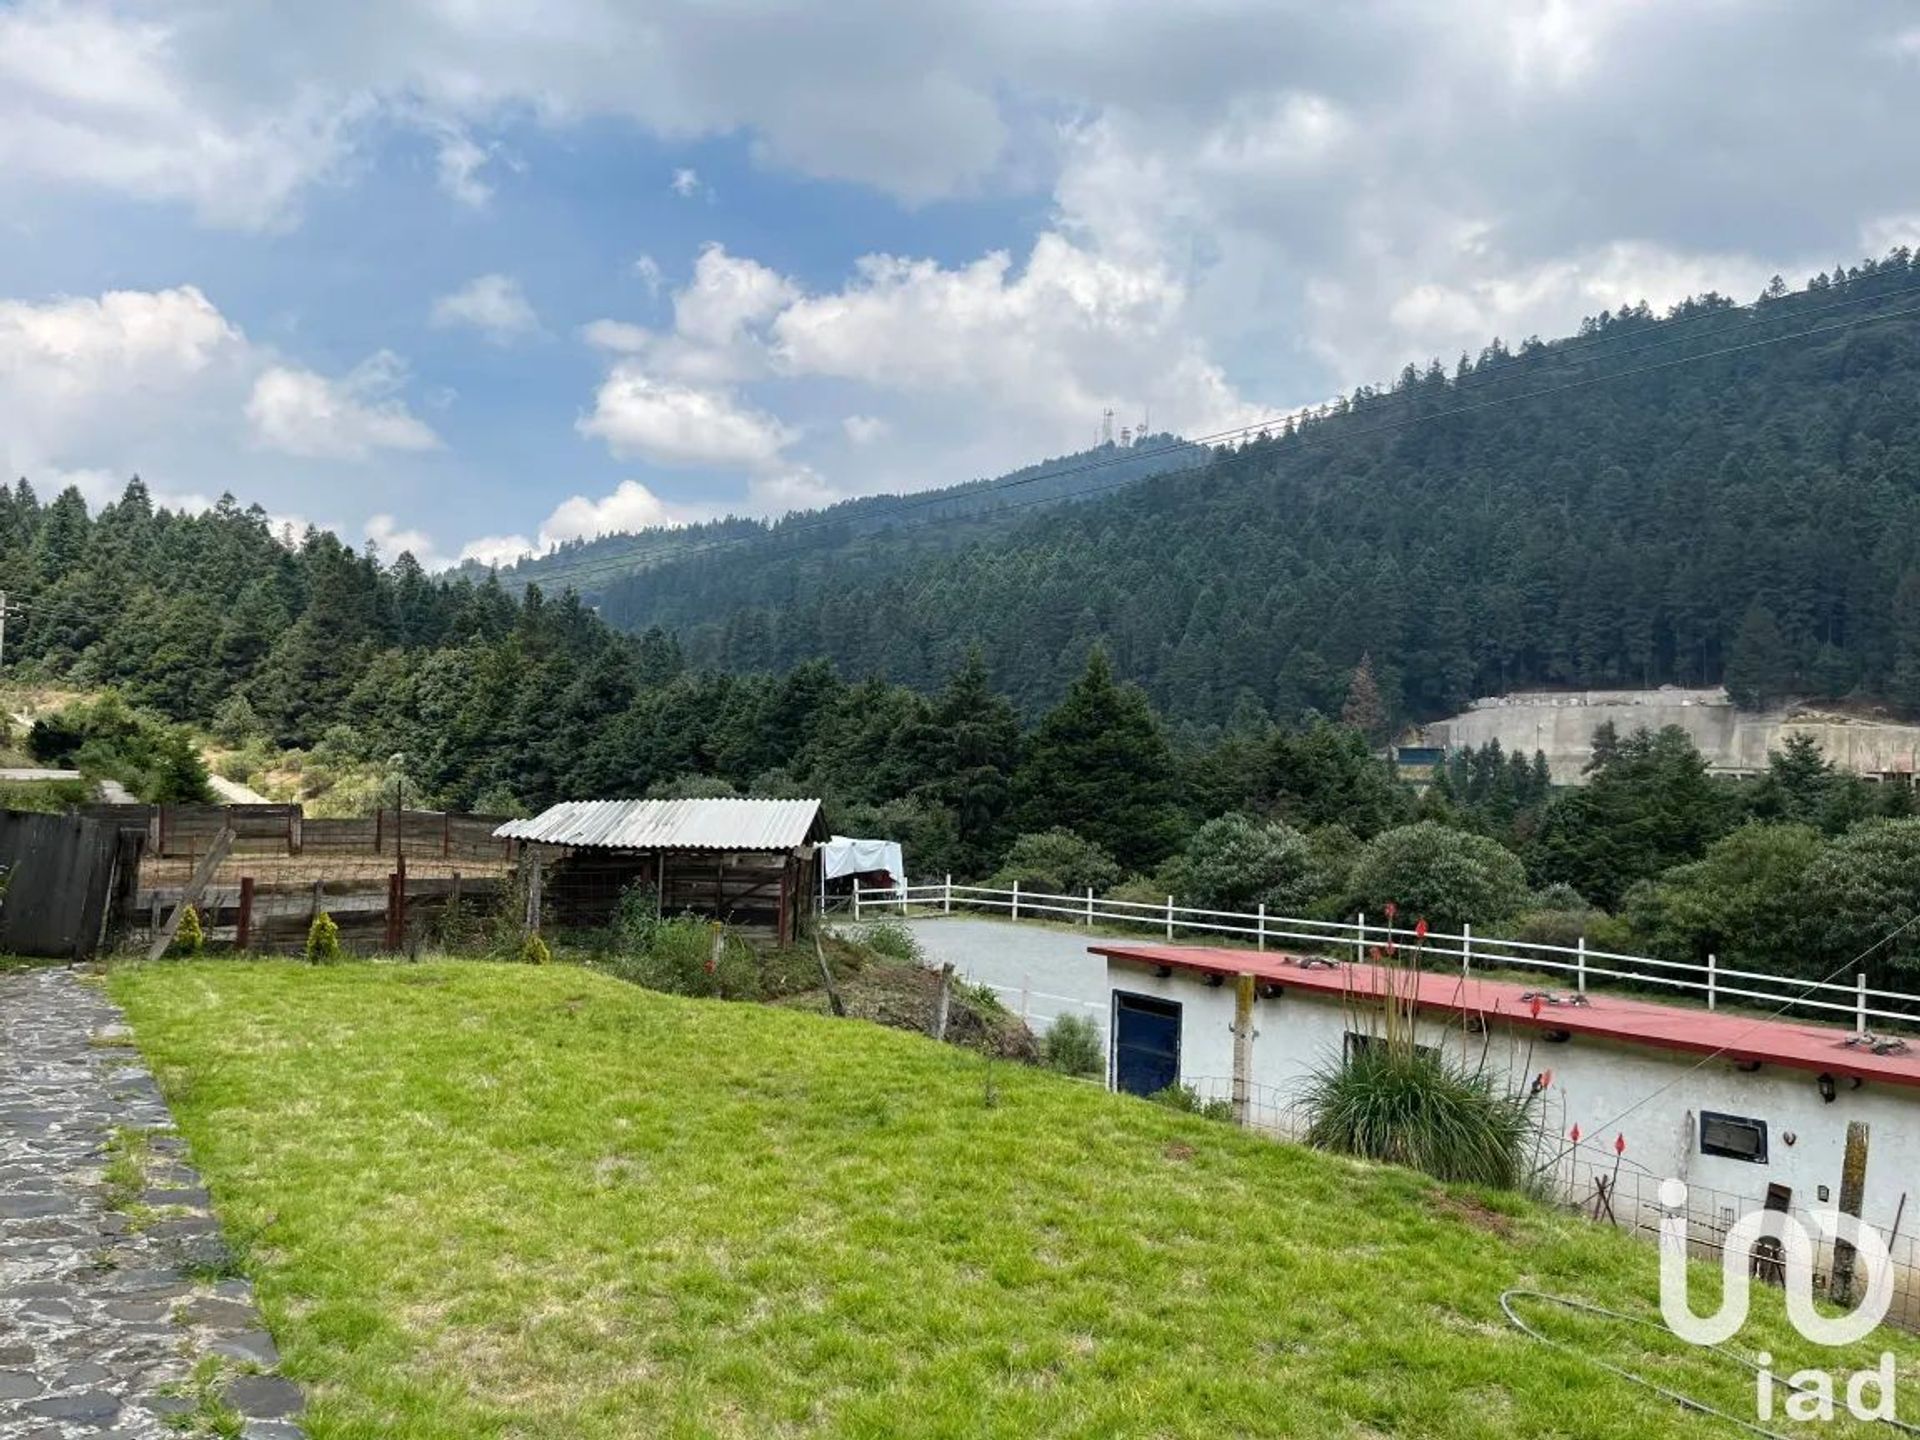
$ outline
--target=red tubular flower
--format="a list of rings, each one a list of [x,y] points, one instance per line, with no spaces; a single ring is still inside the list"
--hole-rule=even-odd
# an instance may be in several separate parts
[[[1571,1129],[1571,1140],[1576,1147],[1580,1143],[1581,1135],[1580,1128],[1576,1122]]]
[[[1392,901],[1385,903],[1384,910],[1386,917],[1390,924],[1397,917],[1397,905]]]
[[[1415,927],[1415,935],[1422,940],[1426,938],[1428,931],[1428,926],[1426,918],[1422,917],[1417,920]]]
[[[1530,1009],[1532,1017],[1537,1019],[1541,1014],[1543,1006],[1543,1002],[1539,996],[1535,995],[1530,1002]]]
[[[1623,1133],[1616,1134],[1616,1139],[1614,1147],[1617,1155],[1623,1155],[1626,1148],[1626,1144]]]

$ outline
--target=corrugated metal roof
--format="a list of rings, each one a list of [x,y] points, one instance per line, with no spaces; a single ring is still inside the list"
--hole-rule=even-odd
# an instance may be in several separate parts
[[[790,850],[815,838],[822,838],[819,799],[711,799],[574,801],[558,803],[532,819],[511,821],[495,830],[495,837],[558,845],[628,849]]]

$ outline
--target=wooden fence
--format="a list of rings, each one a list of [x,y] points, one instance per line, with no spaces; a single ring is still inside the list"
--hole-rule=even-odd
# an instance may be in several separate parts
[[[312,853],[395,855],[402,843],[410,859],[510,860],[513,843],[496,839],[492,833],[507,817],[432,811],[382,809],[369,818],[308,819],[299,805],[91,805],[82,809],[83,815],[119,826],[146,828],[148,855],[163,859],[191,859],[206,854],[222,831],[231,832],[233,854],[297,856]]]
[[[123,834],[118,827],[81,816],[0,812],[0,951],[42,958],[85,960],[115,939],[114,924],[131,894],[141,846],[138,831]]]
[[[206,887],[193,902],[208,942],[253,952],[298,953],[304,949],[313,921],[323,912],[336,921],[343,946],[359,952],[398,951],[433,943],[443,934],[451,907],[473,920],[496,912],[508,885],[505,875],[407,876],[402,902],[397,871],[383,875],[351,875],[307,881],[259,881],[249,874]],[[149,937],[159,934],[186,894],[184,885],[163,885],[140,891],[136,903],[141,913],[128,932]]]
[[[339,925],[343,944],[360,951],[400,950],[437,939],[451,906],[473,917],[499,907],[518,847],[492,836],[502,817],[388,808],[363,819],[309,819],[298,805],[120,805],[88,807],[87,817],[145,837],[137,881],[120,900],[120,926],[129,939],[153,942],[168,936],[175,912],[192,903],[209,941],[246,950],[292,952],[303,950],[312,921],[323,911]]]

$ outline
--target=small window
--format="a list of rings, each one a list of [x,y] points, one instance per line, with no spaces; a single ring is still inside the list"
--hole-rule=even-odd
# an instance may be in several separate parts
[[[1765,1164],[1768,1159],[1767,1127],[1764,1121],[1713,1112],[1702,1112],[1700,1116],[1700,1151],[1705,1154]]]

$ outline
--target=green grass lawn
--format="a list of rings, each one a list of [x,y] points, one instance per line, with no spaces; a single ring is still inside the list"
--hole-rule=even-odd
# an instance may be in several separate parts
[[[1522,1284],[1655,1314],[1655,1251],[1575,1218],[1285,1146],[1063,1079],[875,1027],[768,1007],[668,998],[576,969],[449,963],[415,967],[211,961],[121,968],[111,978],[254,1277],[290,1372],[310,1386],[312,1435],[328,1437],[927,1436],[1181,1436],[1712,1437],[1735,1433],[1509,1330],[1496,1297]],[[1656,1333],[1541,1313],[1542,1325],[1750,1417],[1753,1389],[1745,1372]],[[1856,1363],[1790,1337],[1768,1292],[1741,1340],[1786,1365]],[[1892,1343],[1914,1408],[1915,1347]],[[1787,1434],[1860,1435],[1862,1427],[1780,1425]]]

